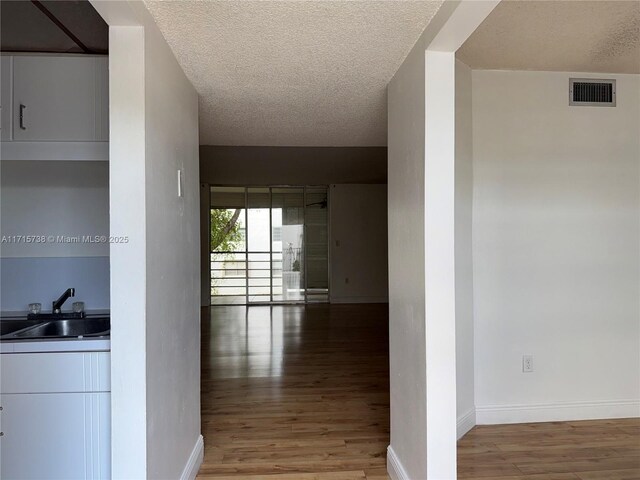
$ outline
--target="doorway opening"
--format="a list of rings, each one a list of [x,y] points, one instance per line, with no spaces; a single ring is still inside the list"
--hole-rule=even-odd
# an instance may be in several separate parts
[[[328,204],[329,198],[327,186],[291,186],[233,187],[211,186],[209,194],[210,305],[235,305],[328,302],[329,294]]]

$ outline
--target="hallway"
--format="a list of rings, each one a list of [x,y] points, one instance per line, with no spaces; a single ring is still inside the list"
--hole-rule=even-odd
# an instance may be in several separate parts
[[[304,306],[237,306],[202,308],[202,428],[205,446],[205,458],[198,478],[238,478],[256,480],[267,474],[272,479],[321,480],[386,479],[385,454],[389,439],[388,305],[335,305],[319,304]]]

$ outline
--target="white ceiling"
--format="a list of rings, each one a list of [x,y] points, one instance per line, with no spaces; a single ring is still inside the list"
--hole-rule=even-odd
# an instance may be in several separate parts
[[[608,0],[600,1],[543,1],[503,0],[460,49],[457,54],[459,58],[473,68],[493,69],[623,73],[640,73],[640,1],[635,0],[617,1]]]
[[[329,1],[256,1],[246,0],[224,1],[167,1],[145,0],[148,8],[188,77],[200,95],[200,144],[207,145],[342,146],[386,146],[387,115],[386,85],[443,1],[369,0]]]

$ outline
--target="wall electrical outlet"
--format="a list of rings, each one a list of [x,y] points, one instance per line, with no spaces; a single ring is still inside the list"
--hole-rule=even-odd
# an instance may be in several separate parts
[[[534,371],[533,368],[533,356],[531,355],[523,355],[522,360],[522,369],[523,373],[530,373]]]

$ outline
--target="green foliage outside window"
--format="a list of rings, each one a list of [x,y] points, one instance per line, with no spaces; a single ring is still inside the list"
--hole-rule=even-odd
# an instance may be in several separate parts
[[[211,209],[210,214],[210,244],[211,252],[228,252],[236,250],[243,240],[239,220],[241,209]]]
[[[228,261],[232,261],[233,255],[227,252],[232,252],[238,249],[242,245],[243,239],[242,229],[239,220],[242,209],[210,209],[210,248],[212,260],[216,257],[217,261],[223,260]],[[211,277],[211,295],[217,295],[218,291],[217,287],[218,279]]]

